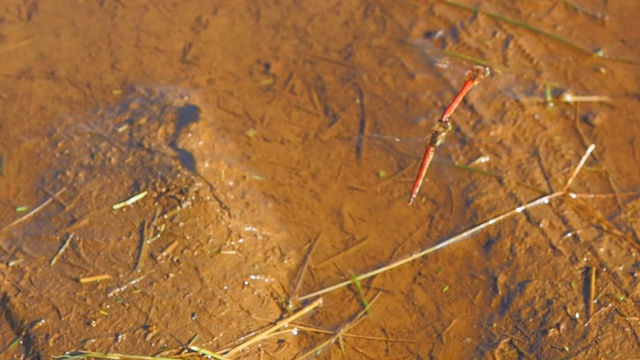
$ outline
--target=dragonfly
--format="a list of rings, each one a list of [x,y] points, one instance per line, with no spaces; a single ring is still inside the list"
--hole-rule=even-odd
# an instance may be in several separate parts
[[[470,90],[481,82],[483,78],[490,75],[490,67],[479,65],[474,65],[466,74],[466,78],[460,90],[449,105],[447,107],[438,121],[433,127],[427,140],[427,144],[420,166],[409,197],[408,205],[411,206],[415,200],[419,192],[429,166],[434,156],[436,148],[443,142],[447,134],[452,128],[452,126],[450,118],[463,99]]]

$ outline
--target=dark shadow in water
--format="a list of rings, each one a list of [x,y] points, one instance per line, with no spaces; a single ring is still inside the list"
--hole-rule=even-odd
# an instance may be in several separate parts
[[[200,119],[200,114],[201,112],[199,107],[195,105],[190,104],[186,104],[186,105],[178,109],[178,120],[175,131],[176,137],[180,133],[182,129],[192,123],[197,123]]]
[[[198,174],[195,157],[192,153],[182,148],[178,147],[177,143],[183,129],[191,124],[199,121],[201,112],[199,107],[191,104],[186,104],[186,105],[178,109],[178,117],[173,137],[171,144],[171,148],[177,153],[179,161],[185,168],[194,173]]]

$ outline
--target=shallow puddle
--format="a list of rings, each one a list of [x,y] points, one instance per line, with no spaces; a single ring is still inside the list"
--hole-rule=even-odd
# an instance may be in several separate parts
[[[638,155],[638,33],[631,11],[622,5],[572,2],[464,5],[448,1],[408,2],[157,2],[11,2],[1,10],[0,57],[2,120],[0,196],[2,307],[0,350],[8,358],[49,358],[53,356],[101,357],[96,353],[176,357],[188,354],[234,359],[358,358],[627,358],[639,352],[638,325]],[[453,126],[430,168],[414,206],[406,206],[424,148],[424,139],[464,81],[464,73],[473,61],[491,67],[494,74],[474,87],[451,118]],[[446,59],[463,66],[439,67]]]

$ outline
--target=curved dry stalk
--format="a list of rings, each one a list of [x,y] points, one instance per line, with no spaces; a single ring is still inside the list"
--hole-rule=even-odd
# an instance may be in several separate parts
[[[595,148],[595,144],[591,144],[572,173],[563,190],[544,196],[490,219],[440,243],[408,257],[364,274],[354,277],[360,281],[395,268],[415,260],[436,251],[454,244],[468,238],[474,234],[511,216],[540,205],[549,203],[549,201],[555,198],[566,195],[572,198],[579,196],[573,193],[567,192],[570,186],[588,158]],[[300,297],[297,299],[301,301],[322,295],[353,283],[353,278],[318,291]]]

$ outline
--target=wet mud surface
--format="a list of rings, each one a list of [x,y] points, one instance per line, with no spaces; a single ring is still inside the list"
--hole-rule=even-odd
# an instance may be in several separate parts
[[[447,1],[404,2],[354,1],[319,2],[103,1],[32,2],[12,0],[0,7],[0,102],[2,109],[0,148],[0,271],[2,279],[0,349],[3,358],[49,358],[75,352],[175,356],[201,347],[230,359],[296,358],[409,359],[631,358],[640,351],[638,275],[639,137],[640,34],[634,18],[638,5],[595,2],[484,2],[479,13]],[[471,92],[452,117],[453,127],[436,156],[414,206],[405,204],[424,149],[424,138],[463,81],[470,60],[490,66],[494,73]],[[349,283],[354,278],[419,253],[471,229],[478,229],[455,243],[370,277]],[[441,69],[439,56],[446,53],[463,67]],[[575,170],[590,144],[596,145],[574,178]],[[250,339],[275,325],[269,336],[255,343]],[[317,295],[325,288],[346,281],[348,285]],[[556,192],[548,201],[530,202]]]

